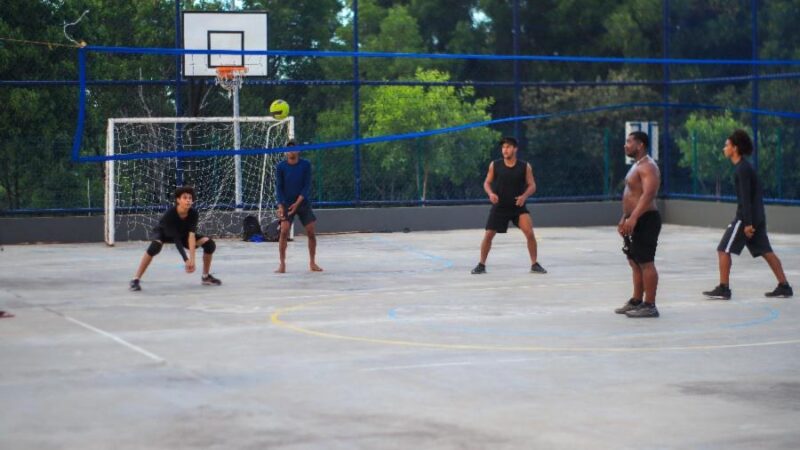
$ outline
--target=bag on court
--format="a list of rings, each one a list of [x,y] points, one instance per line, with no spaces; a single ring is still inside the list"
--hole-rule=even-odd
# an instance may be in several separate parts
[[[261,231],[260,226],[258,219],[255,216],[249,215],[244,218],[243,224],[243,228],[242,237],[244,241],[263,242],[264,237]]]
[[[267,224],[264,229],[264,237],[265,241],[270,242],[278,242],[280,234],[280,219],[275,219],[275,220]]]

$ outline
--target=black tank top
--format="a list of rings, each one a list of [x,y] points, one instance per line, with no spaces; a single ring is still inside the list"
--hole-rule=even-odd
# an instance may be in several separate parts
[[[499,198],[498,206],[503,207],[515,207],[515,198],[524,193],[527,187],[526,179],[527,165],[525,161],[518,159],[514,167],[507,167],[502,159],[498,159],[493,162],[494,178],[493,189]]]

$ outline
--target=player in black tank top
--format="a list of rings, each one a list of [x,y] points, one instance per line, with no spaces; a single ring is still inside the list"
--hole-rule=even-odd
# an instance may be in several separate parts
[[[525,192],[527,188],[526,175],[528,163],[518,159],[513,167],[508,167],[505,163],[503,158],[492,161],[492,168],[494,172],[494,179],[492,183],[493,191],[497,194],[498,198],[497,206],[501,208],[516,208],[516,199]]]
[[[486,272],[486,262],[494,236],[498,233],[506,233],[509,221],[521,229],[526,238],[531,264],[530,272],[543,274],[547,272],[537,261],[537,246],[531,216],[525,205],[526,201],[535,191],[536,187],[530,163],[517,159],[517,141],[510,137],[505,137],[500,142],[502,149],[503,158],[494,161],[490,164],[486,179],[484,183],[484,188],[492,205],[481,247],[480,262],[472,271],[473,274],[481,274]]]

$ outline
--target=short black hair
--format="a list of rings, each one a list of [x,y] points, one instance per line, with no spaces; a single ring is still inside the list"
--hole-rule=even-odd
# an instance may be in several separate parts
[[[175,191],[175,199],[176,203],[177,201],[182,195],[187,193],[190,194],[193,200],[195,199],[195,192],[192,186],[182,186],[178,187]]]
[[[740,155],[751,155],[753,151],[753,143],[749,135],[745,130],[741,129],[736,129],[728,138],[732,145],[736,147]]]
[[[295,146],[296,146],[296,141],[293,139],[287,140],[286,147]]]
[[[500,141],[500,145],[502,148],[502,145],[507,144],[511,145],[515,147],[518,147],[518,143],[516,139],[514,137],[506,136],[507,137],[503,137]]]
[[[640,142],[647,148],[649,147],[649,137],[646,132],[640,131],[634,131],[629,134],[629,136],[631,136],[635,139]]]

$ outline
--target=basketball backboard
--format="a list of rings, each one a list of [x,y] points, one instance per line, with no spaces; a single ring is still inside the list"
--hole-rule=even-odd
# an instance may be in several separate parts
[[[262,11],[224,12],[183,11],[183,48],[195,50],[244,50],[259,51],[268,49],[267,42],[267,13]],[[247,66],[247,76],[267,76],[267,55],[198,54],[185,54],[183,60],[184,64],[183,71],[185,77],[216,77],[216,68],[222,66]]]

